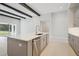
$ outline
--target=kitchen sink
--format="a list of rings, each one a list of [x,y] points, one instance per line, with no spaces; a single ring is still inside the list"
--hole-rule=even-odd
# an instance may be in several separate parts
[[[35,34],[38,35],[42,35],[42,33],[37,33],[39,34]]]

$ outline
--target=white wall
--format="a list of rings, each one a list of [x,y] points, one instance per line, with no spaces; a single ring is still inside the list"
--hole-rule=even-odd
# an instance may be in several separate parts
[[[52,32],[51,26],[52,28],[51,23],[51,14],[44,14],[40,16],[40,21],[43,21],[47,23],[48,29],[49,33],[48,31],[49,35],[49,40],[51,37],[51,30]]]
[[[47,23],[49,30],[49,37],[50,41],[54,40],[55,38],[55,40],[64,41],[68,38],[68,11],[63,11],[59,12],[50,14],[45,14],[41,16],[40,15],[40,20],[43,21],[47,22]]]
[[[66,41],[64,40],[68,38],[68,11],[61,11],[63,12],[54,13],[53,12],[51,21],[52,25],[51,24],[52,28],[52,33],[51,31],[52,38],[56,39],[60,39],[60,41]]]
[[[34,32],[34,27],[33,20],[31,19],[22,19],[21,22],[21,29],[20,27],[21,31],[21,35],[22,37],[30,34]]]
[[[69,20],[68,16],[69,18],[68,11],[62,11],[60,12],[49,14],[45,14],[41,16],[40,15],[40,20],[43,21],[47,22],[47,23],[49,30],[49,38],[50,40],[48,41],[51,41],[55,39],[55,40],[64,41],[64,42],[67,41],[68,37],[68,18]]]
[[[36,25],[39,25],[40,24],[39,19],[37,16],[36,17],[24,19],[21,20],[21,34],[22,38],[24,36],[26,36],[30,34],[35,34],[36,30]]]

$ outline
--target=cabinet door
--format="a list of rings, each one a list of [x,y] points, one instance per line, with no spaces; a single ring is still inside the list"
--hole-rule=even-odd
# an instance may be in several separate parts
[[[70,34],[69,35],[69,39],[68,40],[71,47],[74,48],[74,36]]]
[[[46,45],[47,45],[49,41],[49,37],[47,33],[46,35]]]
[[[41,53],[46,46],[47,44],[47,35],[43,35],[43,37],[42,35],[40,40],[41,44]]]
[[[33,56],[39,56],[40,54],[40,37],[33,39]]]
[[[41,36],[40,41],[41,43],[40,44],[41,46],[40,47],[42,52],[44,46],[43,43],[44,39],[43,41],[43,36]]]
[[[8,55],[11,56],[26,56],[27,54],[27,43],[24,41],[23,41],[16,39],[12,38],[8,38],[7,41],[7,47]]]
[[[79,54],[79,38],[77,37],[75,37],[74,43],[74,47],[75,51],[77,54],[78,56]]]
[[[47,41],[46,43],[47,40],[46,35],[44,35],[43,38],[43,43],[44,47],[43,48],[47,47],[46,46]]]

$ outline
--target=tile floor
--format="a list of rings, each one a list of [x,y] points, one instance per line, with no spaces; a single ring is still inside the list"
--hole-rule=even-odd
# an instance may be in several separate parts
[[[41,56],[76,56],[76,55],[73,50],[69,45],[67,42],[61,42],[57,41],[54,41],[50,42],[43,52],[42,51]]]

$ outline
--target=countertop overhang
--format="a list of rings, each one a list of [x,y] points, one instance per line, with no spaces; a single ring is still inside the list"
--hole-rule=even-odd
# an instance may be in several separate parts
[[[26,41],[33,40],[35,38],[40,37],[49,33],[42,33],[42,35],[38,35],[32,34],[22,36],[20,35],[12,35],[8,36],[8,37],[20,40]]]

